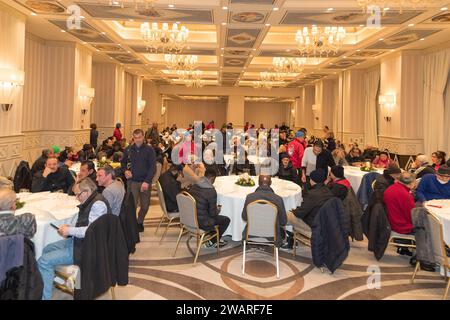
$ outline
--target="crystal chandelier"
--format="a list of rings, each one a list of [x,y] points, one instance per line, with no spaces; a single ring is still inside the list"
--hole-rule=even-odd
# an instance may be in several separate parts
[[[408,6],[415,8],[421,6],[425,6],[433,4],[437,0],[356,0],[357,4],[362,7],[364,12],[371,12],[375,8],[379,7],[381,11],[382,10],[384,15],[386,11],[384,9],[389,5],[395,6],[400,8],[400,15],[403,9]]]
[[[326,55],[337,52],[342,47],[346,32],[344,27],[318,27],[313,24],[311,28],[305,26],[302,30],[298,30],[295,38],[300,54],[307,56]]]
[[[177,22],[173,24],[170,30],[168,23],[163,23],[161,29],[156,21],[151,24],[151,28],[148,22],[142,23],[140,29],[142,38],[144,41],[148,50],[155,53],[162,51],[162,52],[166,52],[179,54],[183,50],[189,35],[189,30],[183,25],[179,30]]]
[[[205,82],[202,78],[203,72],[199,70],[179,70],[178,69],[177,74],[178,75],[180,80],[182,80],[184,84],[188,87],[194,87],[199,88],[204,86]]]
[[[306,62],[306,58],[292,58],[278,57],[274,57],[273,60],[273,70],[278,73],[285,74],[300,73],[303,69],[304,65]]]
[[[261,72],[260,75],[260,80],[258,81],[254,81],[253,83],[253,87],[256,88],[261,88],[270,89],[273,87],[280,87],[285,85],[284,81],[282,81],[283,74],[272,72]]]
[[[165,54],[164,58],[166,63],[169,70],[191,70],[195,69],[196,66],[198,61],[198,56],[196,55],[181,55],[169,54]]]

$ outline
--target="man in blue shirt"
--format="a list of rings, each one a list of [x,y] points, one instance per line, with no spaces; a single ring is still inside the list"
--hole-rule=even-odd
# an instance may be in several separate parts
[[[422,202],[430,200],[439,199],[450,199],[450,169],[447,165],[443,165],[439,167],[436,175],[430,174],[423,176],[417,188],[416,193],[416,197],[418,202]]]
[[[140,203],[140,209],[137,220],[138,224],[138,230],[143,233],[144,229],[143,223],[150,205],[151,185],[153,177],[156,171],[156,155],[154,149],[150,146],[144,143],[144,133],[140,128],[133,131],[133,137],[134,143],[125,149],[124,155],[121,162],[121,170],[124,170],[124,173],[127,180],[128,190],[131,190],[137,206],[138,199]]]

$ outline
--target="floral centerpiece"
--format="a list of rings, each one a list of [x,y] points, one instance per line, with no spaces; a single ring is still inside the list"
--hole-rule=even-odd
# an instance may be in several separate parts
[[[18,210],[24,207],[25,203],[26,202],[21,202],[19,198],[17,198],[16,201],[16,210]]]
[[[370,172],[377,171],[377,169],[373,167],[372,163],[370,161],[366,161],[361,167],[360,169],[361,171]]]
[[[241,175],[240,175],[237,181],[236,180],[236,184],[240,186],[251,187],[255,186],[255,182],[253,180],[248,174],[249,173],[245,173]]]
[[[98,162],[97,167],[100,168],[104,167],[104,166],[112,164],[110,163],[112,162],[105,157],[102,157]]]

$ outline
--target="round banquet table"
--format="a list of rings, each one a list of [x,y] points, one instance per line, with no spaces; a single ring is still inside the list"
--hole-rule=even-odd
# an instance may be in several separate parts
[[[217,177],[214,185],[217,192],[217,204],[222,206],[220,214],[229,217],[231,221],[229,226],[223,235],[231,235],[233,241],[242,241],[242,233],[245,227],[246,223],[241,217],[245,201],[247,195],[254,192],[258,185],[258,177],[254,176],[250,177],[255,181],[255,187],[243,187],[235,184],[239,176],[224,176],[220,177]],[[302,203],[302,191],[300,186],[292,182],[276,178],[272,178],[272,188],[276,194],[282,197],[285,207],[287,211],[294,209]]]
[[[446,244],[450,244],[450,199],[448,200],[431,200],[424,203],[424,207],[429,211],[435,214],[440,220],[443,226],[444,240]]]
[[[37,226],[36,235],[31,239],[34,243],[35,247],[36,259],[40,257],[45,246],[49,244],[65,238],[60,236],[54,228],[50,226],[50,222],[58,226],[64,224],[75,224],[78,214],[79,208],[78,210],[79,201],[75,199],[75,196],[68,196],[67,194],[61,193],[39,192],[41,193],[21,193],[17,194],[20,201],[25,202],[25,206],[15,212],[18,215],[25,213],[31,213],[35,215]]]
[[[362,171],[361,172],[360,167],[348,166],[344,166],[344,174],[347,179],[350,183],[355,193],[357,193],[361,184],[362,179],[364,175],[368,173],[369,172]],[[383,169],[377,169],[376,173],[377,172],[381,174],[383,173]]]

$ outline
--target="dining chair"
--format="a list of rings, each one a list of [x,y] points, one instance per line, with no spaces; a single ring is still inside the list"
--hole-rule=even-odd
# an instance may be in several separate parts
[[[247,213],[247,229],[245,237],[243,241],[243,253],[242,274],[245,275],[246,249],[247,243],[253,245],[273,246],[276,262],[276,275],[279,279],[279,259],[277,241],[277,223],[278,209],[273,203],[265,200],[257,200],[248,204],[246,209]]]
[[[176,196],[179,210],[181,227],[175,250],[173,256],[175,257],[180,241],[183,235],[187,234],[189,235],[189,239],[193,236],[195,236],[197,240],[197,247],[195,256],[194,260],[194,264],[196,263],[201,249],[202,245],[208,241],[216,238],[217,248],[217,254],[218,256],[220,251],[219,240],[219,227],[215,225],[214,230],[210,231],[206,231],[201,229],[198,224],[197,213],[197,209],[196,200],[187,192],[183,191]]]
[[[157,228],[156,227],[155,235],[156,235],[161,225],[161,224],[166,223],[166,227],[164,232],[159,242],[161,245],[161,243],[165,236],[170,226],[180,225],[179,218],[180,220],[180,213],[178,212],[170,213],[168,212],[166,207],[165,202],[163,191],[159,181],[156,181],[156,187],[160,205],[163,212],[163,214]]]

